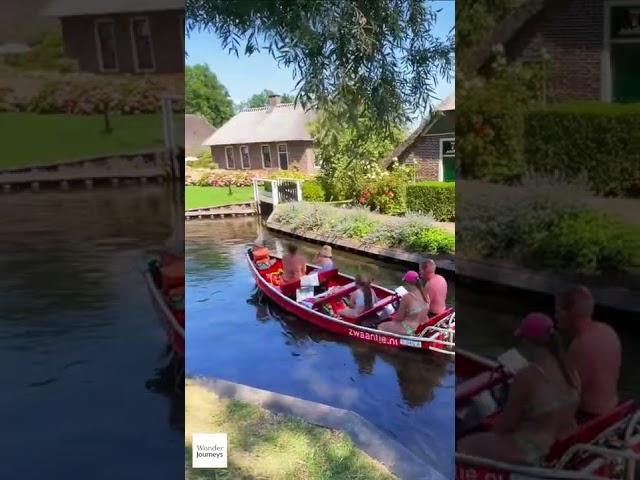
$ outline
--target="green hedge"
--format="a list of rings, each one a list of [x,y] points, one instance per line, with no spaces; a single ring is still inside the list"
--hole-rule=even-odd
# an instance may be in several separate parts
[[[426,214],[431,213],[436,221],[455,221],[455,183],[441,182],[422,182],[406,186],[406,195],[407,211]]]
[[[596,102],[584,102],[559,105],[529,112],[525,117],[525,163],[531,170],[542,173],[559,173],[567,178],[573,178],[583,173],[586,177],[590,187],[596,194],[622,196],[640,196],[640,104],[607,104]]]
[[[302,192],[304,201],[315,202],[324,202],[325,198],[325,193],[323,188],[319,182],[313,180],[308,181],[304,181],[302,185]]]

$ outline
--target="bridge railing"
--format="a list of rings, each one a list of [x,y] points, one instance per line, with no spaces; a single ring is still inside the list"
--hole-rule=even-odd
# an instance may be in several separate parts
[[[302,180],[296,179],[281,177],[275,179],[259,178],[253,178],[253,193],[255,202],[260,213],[260,202],[270,204],[275,208],[280,203],[296,202],[302,201]],[[266,184],[270,185],[270,189],[260,189]]]

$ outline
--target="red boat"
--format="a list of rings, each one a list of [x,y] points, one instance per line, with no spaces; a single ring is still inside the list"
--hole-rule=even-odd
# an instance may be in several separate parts
[[[151,295],[154,308],[164,329],[173,352],[179,358],[184,358],[185,347],[184,336],[185,315],[184,310],[184,258],[170,253],[161,253],[158,258],[151,261],[145,274],[148,289]]]
[[[635,462],[640,459],[640,430],[638,426],[640,411],[633,400],[622,403],[610,413],[581,424],[573,434],[556,442],[540,466],[528,466],[509,464],[488,459],[456,453],[456,480],[522,480],[545,479],[600,479],[605,478],[630,480],[635,478]],[[504,405],[512,375],[496,361],[457,349],[456,362],[456,434],[458,440],[469,434],[490,430]]]
[[[378,330],[370,321],[386,314],[385,319],[393,319],[394,305],[401,297],[395,292],[374,284],[371,286],[378,300],[370,309],[355,317],[340,316],[340,312],[344,307],[343,299],[356,289],[354,277],[339,273],[338,269],[323,271],[316,265],[307,265],[307,277],[312,277],[321,293],[303,298],[296,298],[302,284],[301,280],[283,285],[280,280],[283,269],[281,257],[271,255],[258,258],[258,253],[248,249],[247,260],[258,287],[267,297],[286,310],[300,318],[331,332],[366,342],[397,348],[411,348],[427,350],[453,355],[455,327],[455,312],[452,306],[441,314],[428,319],[419,327],[414,335],[402,335]]]

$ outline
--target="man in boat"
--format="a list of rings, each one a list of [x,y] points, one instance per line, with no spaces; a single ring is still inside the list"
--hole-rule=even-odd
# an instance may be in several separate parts
[[[582,388],[580,405],[577,418],[579,422],[584,422],[597,416],[608,413],[615,408],[618,403],[617,387],[621,365],[621,344],[617,334],[609,325],[593,320],[594,308],[594,300],[590,290],[583,286],[572,286],[559,294],[556,299],[556,317],[560,328],[570,336],[571,342],[568,352],[568,358],[580,376]]]
[[[436,273],[436,264],[432,259],[428,259],[420,264],[420,276],[422,280],[425,297],[430,300],[430,315],[437,315],[443,312],[446,308],[446,301],[448,289],[447,283],[443,276]]]
[[[291,283],[296,281],[306,274],[306,267],[307,263],[305,257],[298,253],[298,248],[295,244],[289,243],[286,248],[286,252],[282,258],[283,269],[282,282],[285,283]]]

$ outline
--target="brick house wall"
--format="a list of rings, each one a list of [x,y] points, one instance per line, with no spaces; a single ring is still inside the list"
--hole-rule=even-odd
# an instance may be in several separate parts
[[[149,21],[155,66],[154,73],[183,73],[184,68],[183,29],[184,11],[180,10],[166,11],[130,14],[108,14],[96,16],[89,15],[65,17],[61,19],[62,28],[65,51],[68,56],[77,60],[81,71],[100,73],[95,27],[95,21],[99,19],[106,19],[113,20],[114,26],[118,64],[118,71],[113,73],[136,73],[130,25],[130,20],[134,17],[147,17]]]
[[[272,168],[266,170],[279,170],[278,145],[287,144],[289,167],[290,171],[295,163],[302,172],[313,173],[315,170],[315,156],[313,148],[313,143],[309,141],[292,141],[288,142],[254,143],[245,144],[249,149],[250,170],[264,170],[262,156],[262,145],[270,145]],[[229,169],[242,169],[240,151],[241,145],[236,144],[232,145],[216,145],[211,147],[212,154],[220,169],[227,169],[225,153],[225,148],[229,146],[233,147],[234,165]]]
[[[417,140],[397,158],[400,163],[417,161],[417,179],[422,180],[439,181],[440,155],[440,140],[455,138],[455,133],[430,134],[426,133],[419,136]]]
[[[526,62],[537,62],[541,60],[541,53],[544,48],[550,56],[550,66],[548,74],[548,94],[550,99],[600,100],[602,95],[601,74],[604,31],[604,8],[602,0],[565,0],[556,2],[550,2],[549,6],[538,16],[527,23],[505,46],[507,56],[511,59]]]

